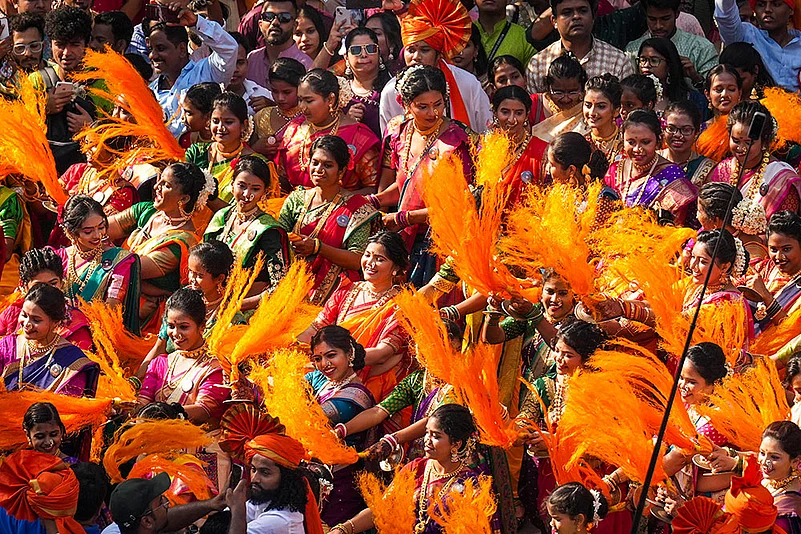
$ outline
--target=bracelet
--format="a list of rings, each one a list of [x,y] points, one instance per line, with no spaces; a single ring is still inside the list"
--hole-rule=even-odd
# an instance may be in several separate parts
[[[323,48],[327,54],[328,53],[331,57],[335,56],[335,53],[330,50],[327,46],[327,42],[323,42]]]
[[[399,445],[396,438],[391,434],[386,434],[378,441],[385,441],[391,446],[393,450],[399,447]]]
[[[445,313],[447,319],[453,322],[458,322],[461,318],[461,313],[455,305],[449,305],[451,306],[442,307],[440,311]]]
[[[532,326],[536,326],[544,317],[544,307],[541,303],[536,303],[532,308],[525,316],[526,321],[532,323]]]
[[[409,226],[408,217],[408,212],[404,210],[400,210],[395,214],[394,218],[395,222],[401,229]]]
[[[353,523],[348,520],[348,521],[335,525],[332,529],[332,531],[337,529],[340,530],[346,534],[354,534],[355,528],[353,527]],[[347,523],[350,523],[350,530],[348,527]]]
[[[353,520],[347,519],[349,520],[345,521],[345,525],[347,525],[350,527],[349,534],[355,534],[355,526],[352,521]]]
[[[344,424],[340,423],[339,423],[334,426],[334,429],[341,439],[347,437],[348,433],[347,428]]]
[[[322,245],[320,240],[317,238],[315,238],[314,241],[314,248],[312,254],[317,254],[320,250]]]
[[[373,194],[368,194],[365,198],[376,210],[380,210],[381,205],[377,195]]]
[[[140,379],[136,376],[132,376],[128,378],[128,380],[133,386],[136,391],[140,390],[142,386],[142,383]]]

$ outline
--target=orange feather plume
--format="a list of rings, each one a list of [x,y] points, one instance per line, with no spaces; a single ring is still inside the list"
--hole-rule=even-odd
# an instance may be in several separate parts
[[[122,306],[109,306],[101,301],[93,301],[88,303],[82,302],[80,308],[86,316],[90,324],[96,347],[99,342],[106,356],[105,361],[113,370],[103,369],[104,373],[125,378],[135,373],[152,347],[155,339],[155,335],[149,334],[142,338],[131,333],[123,327]],[[120,391],[126,396],[129,392],[123,387]],[[115,387],[120,384],[115,380]],[[118,393],[114,396],[123,396]],[[98,362],[102,367],[104,363]]]
[[[715,119],[710,126],[703,131],[696,142],[696,149],[699,154],[707,157],[717,162],[721,161],[729,154],[729,135],[727,127],[727,115],[722,115]]]
[[[450,490],[447,495],[442,495],[439,491],[429,506],[428,514],[434,521],[443,527],[444,534],[490,534],[494,531],[491,526],[491,520],[497,509],[497,504],[492,488],[492,477],[480,476],[475,481],[471,479],[465,482],[463,491]]]
[[[107,88],[93,87],[88,89],[92,95],[115,103],[127,111],[133,117],[133,121],[107,116],[98,125],[82,130],[75,138],[84,141],[84,150],[101,146],[118,157],[105,172],[120,172],[127,166],[141,161],[152,162],[184,160],[184,151],[165,124],[163,110],[139,73],[124,57],[107,47],[104,52],[87,51],[83,60],[84,70],[74,76],[77,81],[87,81],[95,79],[103,79]],[[108,141],[119,136],[132,136],[138,140],[131,149],[122,152],[108,148]]]
[[[507,218],[507,235],[501,239],[499,247],[505,263],[524,269],[529,276],[536,278],[540,268],[553,267],[577,295],[588,298],[597,294],[595,283],[597,276],[588,239],[595,222],[601,183],[594,183],[585,194],[580,190],[565,184],[555,184],[547,190],[533,189],[524,203],[514,208]]]
[[[379,534],[407,534],[412,531],[417,519],[415,513],[415,495],[416,487],[414,473],[411,469],[397,469],[392,482],[388,487],[373,474],[365,471],[357,475],[357,484],[366,504],[372,512],[374,524]]]
[[[102,373],[101,380],[107,393],[112,393],[124,401],[135,401],[137,396],[133,386],[127,379],[109,331],[101,327],[102,323],[98,316],[109,314],[111,307],[101,300],[89,302],[81,301],[80,308],[87,317],[92,325],[92,335],[96,353],[86,352],[87,356],[99,365]],[[120,330],[119,322],[115,329]]]
[[[393,298],[393,302],[397,307],[396,318],[403,329],[410,335],[416,347],[416,356],[421,366],[425,368],[429,374],[446,383],[450,382],[452,375],[451,362],[462,355],[452,348],[444,323],[440,317],[438,311],[431,305],[426,297],[417,291],[405,289]]]
[[[194,456],[187,454],[168,454],[150,454],[136,462],[128,475],[128,479],[147,478],[154,476],[162,472],[167,472],[173,482],[170,489],[165,493],[171,505],[187,504],[187,490],[197,500],[205,500],[210,498],[218,492],[214,485],[203,470],[204,463]]]
[[[693,345],[703,342],[712,342],[718,345],[723,349],[728,364],[733,367],[736,365],[748,343],[748,318],[744,303],[740,301],[722,301],[712,304],[705,304],[701,308],[692,341]],[[673,354],[681,354],[687,334],[680,339],[670,340],[670,347],[669,352]],[[687,328],[689,332],[690,317],[687,316]],[[666,345],[669,340],[665,340]]]
[[[801,143],[801,97],[796,93],[791,93],[778,87],[767,87],[763,89],[764,97],[761,102],[771,113],[778,125],[777,135],[771,147],[775,151],[783,148],[787,142]],[[773,127],[769,123],[766,127]]]
[[[46,136],[45,111],[47,96],[45,92],[35,89],[29,78],[23,75],[18,77],[18,99],[0,99],[0,116],[3,126],[0,130],[0,167],[5,175],[12,173],[20,174],[28,181],[41,184],[49,196],[59,205],[66,203],[68,197],[59,182],[55,161]]]
[[[780,380],[774,363],[769,358],[758,358],[753,367],[740,374],[734,374],[724,378],[721,384],[716,386],[707,404],[695,407],[699,414],[708,417],[715,428],[719,432],[731,443],[741,450],[758,451],[762,440],[762,433],[770,423],[789,419],[790,409],[786,396],[786,392]]]
[[[294,342],[299,334],[304,331],[319,313],[320,308],[308,303],[306,298],[314,283],[314,279],[305,262],[293,262],[288,271],[272,292],[264,297],[250,320],[248,327],[233,348],[228,358],[232,366],[230,382],[237,382],[239,375],[238,364],[248,357],[267,352],[273,349],[287,346]],[[253,273],[261,272],[254,268]]]
[[[3,407],[0,413],[0,450],[11,450],[28,444],[27,437],[22,429],[22,421],[25,413],[32,404],[39,402],[49,402],[55,406],[65,427],[68,434],[80,431],[85,428],[95,428],[102,427],[107,421],[112,408],[113,400],[75,397],[44,391],[10,391],[1,391],[0,396],[0,403]]]
[[[470,408],[480,435],[482,443],[507,449],[513,445],[518,436],[518,431],[508,420],[500,401],[500,394],[497,374],[499,355],[492,345],[479,343],[470,347],[467,353],[455,356],[451,362],[453,392],[462,404]]]
[[[311,387],[305,379],[305,372],[310,358],[299,350],[279,349],[272,353],[272,357],[266,367],[254,362],[249,378],[262,389],[264,404],[269,414],[279,419],[285,425],[287,434],[300,442],[312,456],[327,464],[352,464],[358,462],[358,454],[354,449],[343,444],[333,432],[328,418],[314,397]]]
[[[497,246],[504,209],[508,201],[510,189],[498,180],[511,158],[508,138],[501,134],[488,134],[477,158],[477,184],[483,186],[481,197],[481,208],[477,210],[476,201],[467,184],[462,161],[452,155],[445,158],[438,164],[435,171],[425,176],[422,195],[429,212],[429,223],[432,229],[434,250],[444,257],[451,256],[455,272],[470,286],[485,295],[495,293],[518,296],[523,290],[520,280],[516,279],[498,259]]]
[[[203,447],[211,441],[202,428],[197,426],[186,420],[144,420],[132,425],[121,428],[117,433],[113,442],[106,451],[103,461],[103,465],[113,484],[124,480],[119,469],[122,464],[141,455],[175,452],[190,448]]]
[[[797,307],[778,325],[771,325],[752,342],[749,347],[749,352],[753,354],[766,355],[773,355],[801,334],[801,307]]]

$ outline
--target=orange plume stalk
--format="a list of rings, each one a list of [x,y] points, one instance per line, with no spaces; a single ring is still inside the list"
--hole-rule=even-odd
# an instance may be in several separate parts
[[[492,477],[481,476],[474,480],[470,479],[465,482],[463,491],[450,490],[446,496],[438,493],[429,506],[428,513],[435,522],[442,526],[445,534],[489,534],[493,532],[490,522],[497,509],[496,500],[492,490]]]
[[[143,478],[148,478],[162,472],[167,472],[173,482],[172,486],[165,494],[169,500],[171,505],[179,505],[188,503],[187,491],[195,498],[191,500],[207,500],[217,493],[216,488],[203,470],[204,462],[189,454],[168,454],[150,454],[136,462],[128,475],[128,479]]]
[[[34,183],[41,183],[51,198],[59,205],[66,203],[68,197],[59,182],[55,161],[46,136],[47,128],[45,122],[46,92],[35,89],[28,76],[18,76],[18,99],[0,98],[0,115],[4,127],[0,131],[0,168],[5,174],[16,173],[21,175],[27,180]]]
[[[653,211],[637,208],[624,208],[616,211],[609,224],[595,230],[591,235],[592,246],[598,255],[607,261],[636,254],[653,256],[668,262],[680,252],[685,242],[696,235],[696,231],[690,228],[658,225]]]
[[[372,512],[374,524],[379,534],[407,534],[412,531],[417,519],[415,513],[415,492],[416,488],[414,472],[408,469],[398,469],[395,474],[392,482],[388,487],[373,474],[365,471],[357,475],[357,484],[366,504]]]
[[[102,366],[109,365],[113,372],[103,367],[103,372],[111,376],[118,376],[126,378],[136,372],[153,345],[155,337],[151,334],[141,337],[132,334],[123,327],[122,310],[121,306],[109,306],[101,301],[93,301],[88,303],[82,302],[80,308],[84,313],[89,321],[96,346],[99,340],[105,354],[105,363],[97,362]],[[130,392],[124,387],[120,385],[123,389],[116,396],[128,396]],[[115,378],[115,388],[119,385]]]
[[[202,428],[184,420],[144,420],[130,426],[126,426],[120,429],[115,436],[115,440],[107,450],[103,460],[103,465],[113,484],[123,480],[119,467],[124,463],[143,454],[168,453],[190,448],[203,447],[211,441]]]
[[[89,89],[89,93],[123,107],[135,120],[131,121],[110,116],[105,117],[98,125],[84,129],[75,138],[87,142],[85,149],[103,146],[118,157],[106,172],[121,172],[126,166],[139,162],[155,163],[161,161],[184,160],[184,151],[166,126],[164,120],[164,112],[141,76],[131,64],[121,55],[107,47],[103,53],[87,50],[83,60],[85,69],[75,75],[75,81],[87,81],[95,79],[103,79],[108,89],[93,87]],[[108,148],[107,142],[118,136],[133,136],[138,140],[132,149],[122,153]]]
[[[266,367],[254,362],[249,378],[262,388],[264,404],[269,414],[280,419],[286,428],[286,434],[296,439],[304,446],[311,456],[318,458],[325,464],[352,464],[358,461],[358,454],[354,449],[343,444],[331,430],[330,421],[313,395],[311,387],[305,379],[306,366],[309,362],[309,357],[300,351],[287,349],[279,349],[274,352]]]
[[[232,368],[230,381],[235,383],[239,376],[238,364],[248,357],[267,352],[275,348],[288,346],[295,341],[298,335],[306,329],[319,312],[320,308],[309,304],[306,298],[314,283],[313,277],[306,266],[306,262],[293,262],[287,273],[271,294],[264,296],[244,333],[236,343],[229,357]],[[254,268],[253,273],[261,272]]]
[[[10,450],[15,449],[28,443],[27,437],[22,429],[22,421],[25,413],[32,404],[39,402],[49,402],[53,404],[59,413],[68,434],[73,433],[88,427],[93,428],[99,427],[106,423],[113,404],[113,399],[96,399],[70,396],[44,391],[2,391],[0,395],[0,403],[3,407],[0,413],[0,450]]]
[[[429,374],[444,382],[449,383],[453,377],[451,362],[458,358],[462,358],[462,354],[455,352],[450,343],[444,323],[441,319],[438,312],[421,293],[410,289],[405,289],[393,298],[393,303],[397,306],[398,312],[395,316],[402,327],[411,337],[416,347],[416,356],[421,365],[427,370]]]
[[[715,429],[741,450],[758,451],[761,443],[763,430],[772,422],[789,419],[790,407],[787,401],[785,390],[780,380],[774,363],[769,358],[758,358],[753,367],[740,374],[733,374],[723,379],[722,384],[716,386],[713,393],[709,395],[709,402],[695,407],[699,414],[708,417]]]
[[[578,296],[589,297],[596,294],[595,280],[597,276],[588,240],[596,218],[600,183],[595,183],[585,193],[566,184],[555,184],[547,190],[532,189],[525,203],[514,208],[507,218],[507,235],[502,238],[499,246],[505,263],[522,268],[532,277],[537,277],[539,268],[552,267],[557,271]]]
[[[99,364],[107,386],[111,387],[116,396],[125,401],[135,401],[137,396],[132,384],[127,379],[114,345],[109,331],[102,327],[103,322],[99,317],[110,313],[110,307],[103,301],[98,300],[90,302],[82,301],[80,307],[92,325],[92,335],[97,354],[86,352],[89,358]],[[119,322],[116,326],[116,331],[121,328]]]

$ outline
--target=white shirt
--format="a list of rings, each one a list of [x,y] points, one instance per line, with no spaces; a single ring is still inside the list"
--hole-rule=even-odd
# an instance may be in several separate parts
[[[246,78],[243,83],[244,89],[243,99],[244,99],[248,106],[248,113],[251,117],[255,115],[255,112],[251,106],[250,99],[257,96],[263,96],[272,100],[272,93],[268,90],[255,82]]]
[[[489,98],[474,74],[453,65],[447,65],[453,75],[465,105],[469,119],[469,127],[474,131],[480,134],[484,133],[487,129],[488,124],[493,120]],[[380,104],[380,125],[383,136],[386,132],[386,125],[393,117],[404,114],[402,106],[398,101],[395,86],[396,79],[394,76],[385,86],[381,93]],[[451,107],[449,116],[453,117],[453,108]]]
[[[254,504],[249,501],[246,504],[247,534],[305,534],[304,517],[302,513],[285,510],[266,510],[270,503],[258,504]]]

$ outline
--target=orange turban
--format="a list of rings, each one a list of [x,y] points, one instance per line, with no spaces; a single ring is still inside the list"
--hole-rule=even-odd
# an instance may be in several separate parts
[[[401,17],[401,31],[402,41],[405,46],[421,41],[425,41],[433,48],[449,59],[460,53],[470,39],[472,28],[472,21],[465,8],[458,0],[412,0],[409,5],[407,13]]]
[[[785,3],[789,5],[790,8],[794,10],[793,17],[790,19],[793,23],[795,29],[801,30],[801,1],[797,0],[784,0]],[[749,0],[749,4],[752,10],[754,10],[758,0]]]
[[[680,508],[671,524],[673,534],[739,534],[739,527],[734,517],[730,514],[723,512],[721,506],[712,499],[705,497],[695,497]]]
[[[743,477],[733,477],[731,486],[725,497],[725,505],[726,511],[734,515],[743,530],[747,532],[763,532],[773,527],[778,514],[778,510],[774,503],[774,499],[769,490],[761,485],[762,476],[759,471],[757,462],[752,459],[746,459]]]
[[[10,515],[18,520],[33,521],[40,519],[54,520],[60,534],[83,534],[84,530],[76,520],[72,517],[76,510],[79,493],[79,483],[72,470],[59,457],[30,450],[21,450],[9,456],[0,466],[0,505]]]

